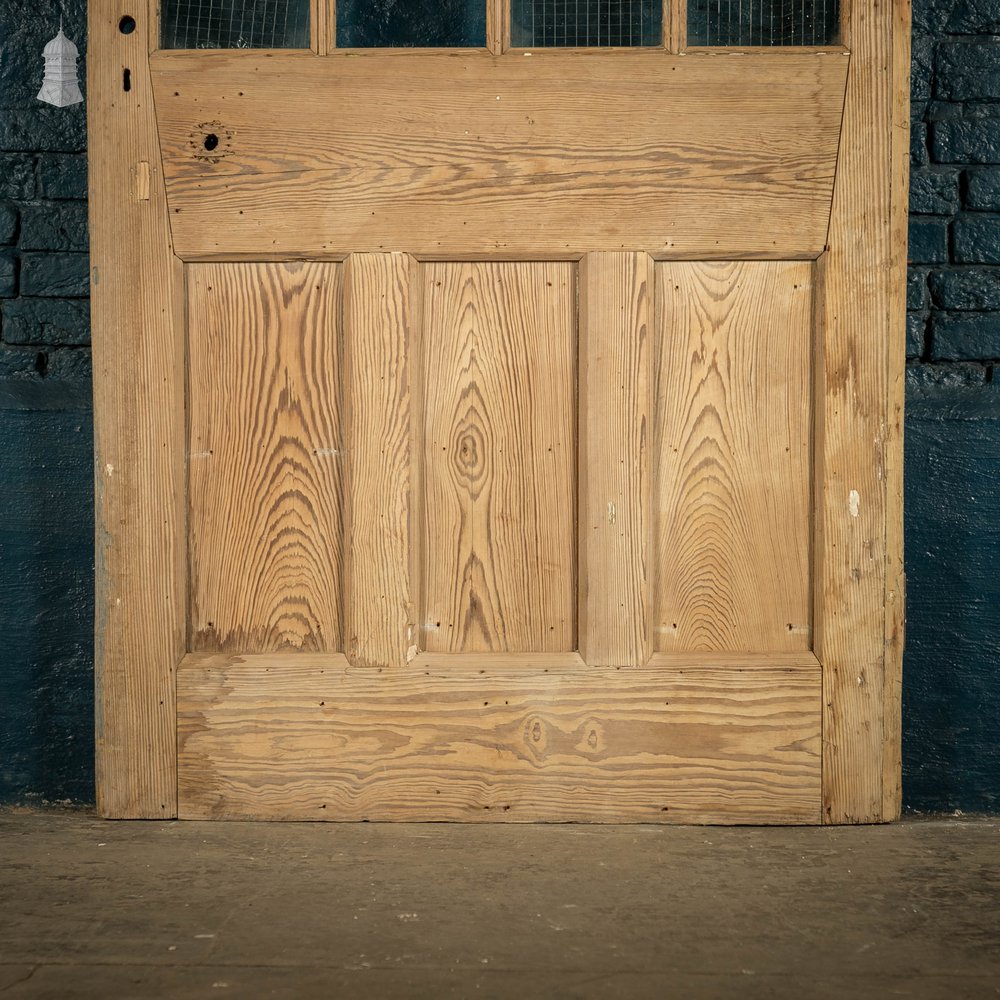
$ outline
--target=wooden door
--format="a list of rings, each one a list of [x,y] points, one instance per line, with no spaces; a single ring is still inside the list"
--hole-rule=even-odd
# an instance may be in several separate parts
[[[834,823],[891,820],[899,811],[899,695],[902,634],[901,463],[908,41],[907,2],[803,5],[804,21],[781,21],[781,7],[748,0],[749,21],[705,2],[576,4],[594,23],[552,16],[545,0],[395,5],[403,27],[367,21],[358,0],[269,0],[293,16],[261,26],[236,2],[225,19],[199,21],[199,0],[134,7],[90,3],[90,101],[97,502],[97,678],[99,810],[106,816],[305,819]]]

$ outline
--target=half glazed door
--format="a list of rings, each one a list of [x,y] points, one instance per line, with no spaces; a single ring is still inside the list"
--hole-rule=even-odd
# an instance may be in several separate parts
[[[134,11],[99,0],[91,8],[90,108],[98,512],[98,786],[104,815],[209,818],[820,823],[885,820],[898,814],[901,617],[900,394],[908,11],[899,5],[743,4],[462,0],[441,4],[272,0],[257,4],[172,0]]]

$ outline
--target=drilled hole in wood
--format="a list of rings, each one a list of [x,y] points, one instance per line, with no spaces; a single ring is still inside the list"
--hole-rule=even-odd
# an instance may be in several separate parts
[[[123,90],[128,93],[131,89],[131,72],[129,68],[125,68],[123,71]]]
[[[123,34],[127,35],[133,33],[136,28],[136,21],[132,16],[126,15],[119,20],[119,31]]]
[[[203,145],[206,151],[214,151],[218,146],[220,141],[218,135],[214,133],[207,134],[203,141]]]

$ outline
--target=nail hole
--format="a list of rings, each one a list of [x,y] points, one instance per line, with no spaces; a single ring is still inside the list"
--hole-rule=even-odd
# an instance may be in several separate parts
[[[119,31],[123,34],[127,35],[133,33],[136,28],[136,21],[132,16],[126,15],[119,20]]]
[[[205,136],[203,143],[204,148],[208,151],[214,151],[218,146],[220,141],[218,135],[214,133],[211,133]]]
[[[131,89],[131,72],[129,68],[125,68],[123,71],[123,90],[128,93]]]

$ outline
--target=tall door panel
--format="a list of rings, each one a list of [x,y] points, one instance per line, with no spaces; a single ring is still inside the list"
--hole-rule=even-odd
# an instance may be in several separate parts
[[[813,265],[809,262],[667,262],[657,265],[656,416],[654,428],[656,521],[655,560],[655,648],[662,652],[692,651],[747,652],[805,651],[811,648],[811,513],[812,473]]]
[[[425,402],[423,440],[425,517],[424,648],[433,652],[555,652],[575,650],[576,398],[575,268],[569,263],[429,264],[424,270],[423,322]]]
[[[191,649],[208,651],[271,652],[282,650],[329,652],[341,649],[342,478],[340,457],[342,449],[339,337],[341,294],[340,267],[334,263],[291,264],[199,264],[188,268],[188,342],[190,614]]]

